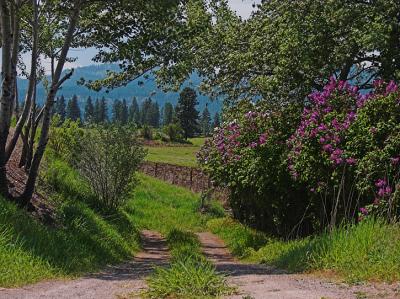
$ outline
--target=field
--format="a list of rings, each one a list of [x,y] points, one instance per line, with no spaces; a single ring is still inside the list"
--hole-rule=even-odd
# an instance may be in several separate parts
[[[147,160],[153,162],[157,162],[166,163],[183,166],[193,167],[197,167],[196,154],[204,143],[205,138],[193,138],[188,140],[193,144],[191,145],[182,145],[148,146],[146,148],[148,151]]]

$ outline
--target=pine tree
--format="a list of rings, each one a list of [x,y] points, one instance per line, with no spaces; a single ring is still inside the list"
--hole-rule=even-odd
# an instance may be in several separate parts
[[[168,103],[165,103],[163,111],[163,125],[165,126],[170,124],[173,122],[174,110],[173,106],[171,103],[167,102]]]
[[[81,113],[80,108],[78,104],[78,99],[76,95],[74,95],[69,101],[67,106],[66,117],[67,119],[71,119],[72,121],[76,121],[81,119]]]
[[[91,97],[89,96],[87,99],[85,107],[84,116],[85,121],[86,123],[95,122],[95,108],[92,101]]]
[[[156,128],[158,128],[160,123],[160,111],[159,106],[157,102],[153,102],[150,112],[151,114],[150,119],[151,117],[151,125]]]
[[[193,137],[195,133],[199,132],[199,125],[198,123],[199,113],[196,109],[197,103],[198,105],[196,92],[190,87],[186,87],[181,91],[175,111],[176,112],[176,116],[184,132],[185,139],[190,138],[188,137]]]
[[[216,127],[220,127],[220,116],[218,112],[216,113],[215,114],[212,127],[214,128],[212,129],[218,128]]]
[[[99,119],[100,115],[100,103],[98,99],[95,100],[94,109],[94,121],[97,125],[100,121]]]
[[[129,112],[128,111],[128,107],[127,103],[125,99],[124,98],[121,104],[121,108],[120,115],[121,124],[124,125],[128,123]]]
[[[142,106],[140,110],[141,115],[140,116],[141,120],[141,124],[150,126],[152,122],[152,117],[151,113],[152,107],[153,104],[151,99],[149,98],[147,98],[142,104]]]
[[[210,135],[211,129],[211,116],[207,106],[207,104],[202,113],[201,120],[201,128],[203,136],[206,137]]]
[[[63,95],[60,96],[62,97],[58,97],[56,102],[56,106],[55,113],[59,115],[60,117],[61,122],[64,122],[66,115],[66,106],[65,99]]]
[[[98,118],[98,122],[100,123],[104,123],[108,122],[108,113],[107,102],[105,98],[103,97],[100,101],[99,105]]]
[[[113,102],[112,111],[112,122],[115,123],[121,123],[121,102],[120,100],[116,100]]]
[[[138,125],[141,123],[140,120],[140,110],[136,97],[133,97],[131,104],[129,108],[129,113],[128,120],[130,123],[134,123]]]

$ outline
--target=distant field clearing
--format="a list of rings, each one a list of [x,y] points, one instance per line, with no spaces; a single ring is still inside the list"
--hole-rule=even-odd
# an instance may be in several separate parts
[[[146,146],[147,151],[148,149],[148,154],[146,158],[147,161],[156,162],[161,162],[166,163],[183,166],[188,166],[193,167],[197,166],[196,154],[204,143],[205,138],[194,138],[189,140],[194,144],[192,145],[179,145],[153,146]]]

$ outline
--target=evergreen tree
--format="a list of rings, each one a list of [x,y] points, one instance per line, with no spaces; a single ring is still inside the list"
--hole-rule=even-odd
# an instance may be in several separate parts
[[[99,122],[100,113],[100,103],[98,99],[96,99],[94,106],[94,121],[97,125],[100,121]]]
[[[89,96],[87,99],[85,107],[84,116],[85,121],[86,123],[95,122],[95,108],[92,101],[91,97]]]
[[[220,127],[220,116],[218,112],[216,113],[215,114],[212,127],[214,128],[212,129],[218,128],[216,127]]]
[[[150,115],[151,121],[151,126],[158,128],[160,123],[160,111],[159,106],[157,102],[153,102],[151,108],[150,112],[151,116]]]
[[[107,102],[105,98],[103,97],[100,101],[99,105],[98,116],[98,122],[100,123],[104,123],[108,122],[108,115]]]
[[[174,110],[173,106],[170,102],[166,102],[168,103],[165,103],[163,111],[163,125],[165,126],[170,124],[173,122]]]
[[[142,104],[142,106],[140,110],[141,115],[140,116],[141,120],[141,124],[146,125],[151,125],[152,121],[152,117],[151,112],[152,114],[152,108],[153,104],[151,99],[149,98],[147,98]]]
[[[66,106],[65,99],[63,95],[60,96],[62,97],[58,97],[56,102],[56,106],[55,113],[59,115],[60,117],[61,122],[64,122],[66,115]]]
[[[121,108],[120,115],[121,124],[125,125],[126,124],[128,123],[129,114],[128,110],[128,106],[126,101],[124,98],[121,104]]]
[[[211,131],[211,116],[207,106],[207,104],[202,113],[201,120],[201,128],[203,136],[206,137],[210,135]]]
[[[131,104],[129,108],[129,115],[128,120],[130,123],[134,123],[138,125],[141,123],[140,120],[140,110],[136,97],[133,97]]]
[[[189,87],[185,87],[181,92],[178,101],[178,103],[175,110],[176,116],[184,132],[185,139],[190,138],[188,137],[193,137],[195,133],[199,132],[199,125],[198,123],[199,113],[196,109],[196,105],[198,104],[197,99],[196,91]]]
[[[67,106],[66,117],[66,118],[76,121],[81,119],[81,113],[80,108],[78,104],[78,99],[76,95],[74,95],[69,101]]]
[[[112,119],[113,123],[121,123],[121,102],[120,100],[116,100],[113,102],[112,111]]]

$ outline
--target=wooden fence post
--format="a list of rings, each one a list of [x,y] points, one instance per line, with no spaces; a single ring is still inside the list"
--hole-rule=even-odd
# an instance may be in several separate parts
[[[192,190],[193,176],[193,168],[190,168],[190,190]]]

